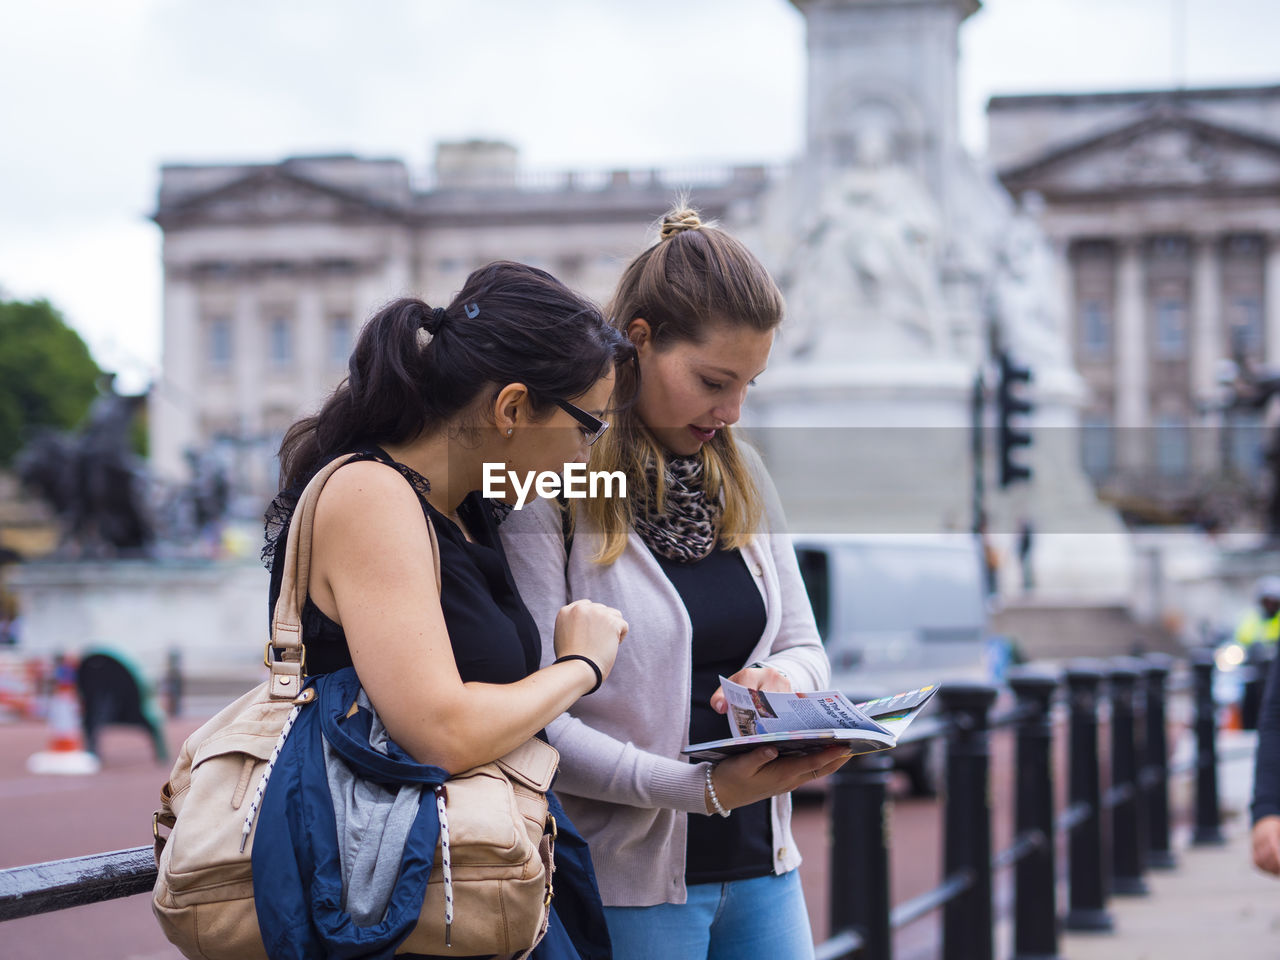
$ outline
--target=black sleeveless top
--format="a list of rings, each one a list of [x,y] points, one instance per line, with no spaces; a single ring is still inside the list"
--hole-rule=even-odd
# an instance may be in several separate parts
[[[356,459],[381,461],[397,469],[414,488],[425,515],[433,525],[438,539],[441,565],[441,607],[462,682],[512,683],[538,670],[542,646],[537,627],[517,591],[508,566],[490,506],[476,491],[467,496],[457,512],[475,541],[468,541],[459,528],[426,500],[430,482],[410,468],[395,461],[378,447],[361,450]],[[308,595],[301,612],[307,674],[323,674],[353,665],[343,628],[317,608]],[[278,530],[271,570],[268,616],[272,615],[281,585],[288,525]]]
[[[512,683],[538,670],[542,646],[536,624],[519,597],[506,560],[491,505],[476,492],[467,495],[457,512],[475,541],[468,541],[458,526],[433,507],[424,496],[430,489],[429,480],[375,446],[358,452],[356,460],[374,460],[393,466],[414,488],[427,520],[433,524],[438,540],[441,565],[441,605],[458,671],[463,682]],[[308,595],[301,612],[307,674],[323,674],[353,665],[343,628],[317,608]],[[272,558],[268,613],[272,616],[281,585],[288,527],[280,504],[284,498],[277,498],[268,514],[268,528],[276,539]],[[446,958],[404,953],[397,960],[444,960]],[[458,957],[454,960],[486,960],[482,957]],[[290,491],[294,503],[301,491]]]

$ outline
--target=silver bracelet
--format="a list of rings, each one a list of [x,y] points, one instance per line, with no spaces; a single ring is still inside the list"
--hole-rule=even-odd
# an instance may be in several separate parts
[[[715,812],[720,816],[726,818],[730,816],[730,811],[725,809],[718,798],[713,782],[712,775],[714,765],[709,764],[705,769],[705,781],[708,794]]]

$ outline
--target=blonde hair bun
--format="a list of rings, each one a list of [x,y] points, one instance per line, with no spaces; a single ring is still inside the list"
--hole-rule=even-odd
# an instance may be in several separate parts
[[[678,206],[666,214],[663,218],[660,233],[660,239],[665,241],[687,230],[698,230],[704,225],[697,212],[691,208],[683,206]]]

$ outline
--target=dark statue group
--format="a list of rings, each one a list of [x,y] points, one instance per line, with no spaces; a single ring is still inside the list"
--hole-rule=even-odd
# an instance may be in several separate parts
[[[43,430],[34,435],[15,460],[16,473],[23,487],[50,505],[61,527],[57,555],[65,559],[93,559],[150,556],[160,534],[174,538],[190,537],[217,524],[227,511],[230,489],[224,469],[193,452],[188,457],[194,475],[191,482],[178,490],[166,490],[152,483],[142,458],[134,452],[132,440],[135,418],[146,402],[150,391],[132,395],[118,394],[111,373],[100,381],[98,394],[81,426],[74,432]]]

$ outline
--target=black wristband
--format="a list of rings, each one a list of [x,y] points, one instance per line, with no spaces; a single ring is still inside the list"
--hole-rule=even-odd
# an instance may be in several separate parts
[[[583,695],[589,695],[597,691],[603,683],[603,675],[601,670],[595,662],[586,656],[577,654],[572,654],[559,657],[554,662],[555,664],[575,660],[580,660],[588,664],[594,672],[596,677],[596,682],[594,686]]]

